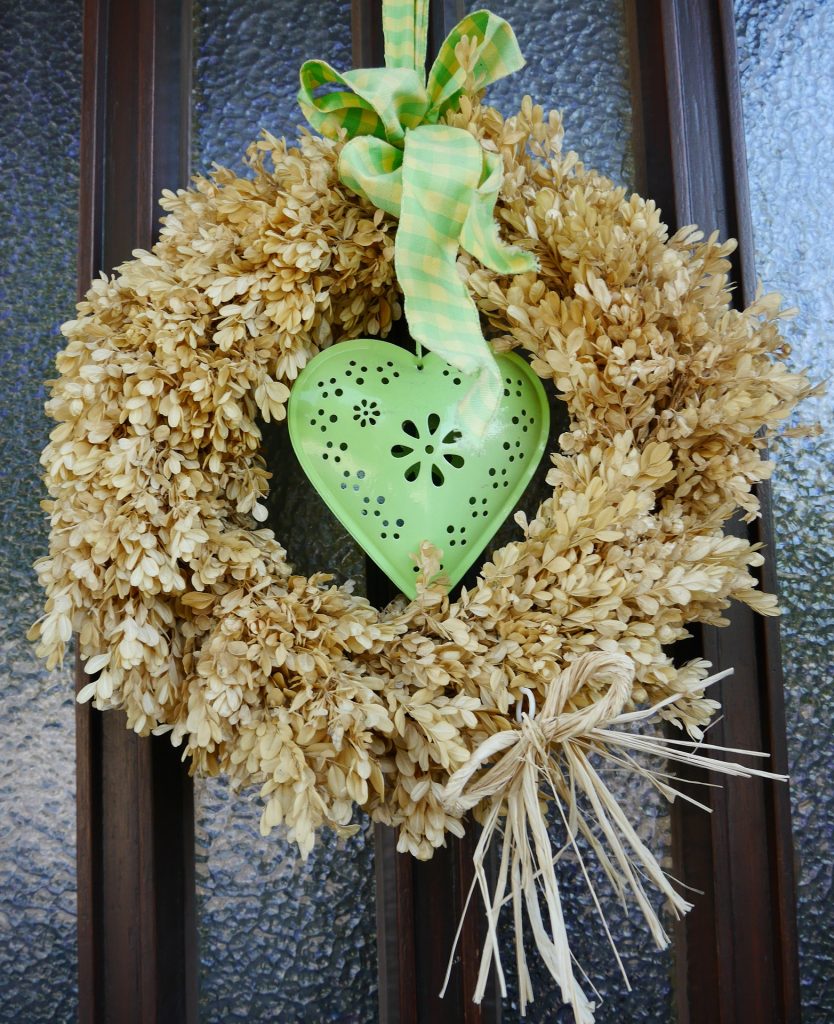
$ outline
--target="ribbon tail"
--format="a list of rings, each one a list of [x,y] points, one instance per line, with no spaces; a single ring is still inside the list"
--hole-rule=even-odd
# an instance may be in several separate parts
[[[483,436],[502,396],[502,379],[494,356],[482,333],[478,311],[456,267],[460,235],[482,172],[481,146],[468,132],[446,126],[423,126],[407,134],[402,167],[402,200],[395,249],[396,275],[404,293],[405,313],[413,338],[466,375],[476,378],[460,405],[464,423],[477,436]]]
[[[517,246],[506,245],[500,238],[494,215],[494,209],[503,179],[503,162],[500,155],[483,151],[483,163],[481,180],[474,196],[461,232],[460,245],[486,266],[502,275],[519,274],[537,270],[537,260],[533,254]]]

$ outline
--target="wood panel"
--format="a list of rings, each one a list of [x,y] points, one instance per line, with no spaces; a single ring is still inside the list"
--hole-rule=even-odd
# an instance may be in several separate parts
[[[789,797],[787,786],[759,780],[709,779],[720,787],[708,791],[711,816],[683,804],[673,816],[675,869],[679,877],[704,894],[695,896],[696,907],[676,933],[678,1024],[784,1024],[799,1020]],[[669,0],[632,0],[629,15],[641,145],[638,157],[641,190],[659,199],[669,226],[697,223],[706,231],[740,239],[733,269],[740,299],[749,302],[754,284],[752,242],[731,0],[686,3]],[[711,733],[712,742],[770,752],[772,770],[786,771],[784,714],[777,624],[757,618],[745,607],[735,605],[727,629],[703,628],[681,658],[703,654],[718,669],[734,667],[734,677],[718,685],[724,714]],[[734,521],[727,532],[769,543],[768,488],[761,488],[765,516],[751,527]],[[774,589],[772,556],[762,584]]]
[[[85,707],[78,710],[79,985],[81,1021],[196,1021],[196,960],[193,894],[193,814],[190,782],[167,740],[140,740],[125,731],[122,715],[94,713]],[[674,815],[676,873],[705,892],[677,936],[678,1024],[774,1024],[799,1020],[789,801],[787,787],[733,779],[712,793],[713,815],[681,808]],[[82,291],[98,267],[111,267],[154,239],[156,195],[187,180],[190,5],[172,0],[86,0],[79,281]],[[731,0],[628,0],[641,189],[658,200],[673,225],[691,222],[741,238],[735,271],[746,299],[754,284]],[[500,1020],[500,1006],[478,1008],[469,1002],[481,944],[477,918],[470,914],[450,992],[442,1003],[437,998],[455,925],[468,886],[472,840],[455,842],[425,865],[397,853],[392,830],[377,829],[378,926],[381,1022],[484,1023]],[[778,628],[736,608],[728,631],[704,630],[690,656],[702,650],[718,667],[734,664],[737,676],[721,690],[726,712],[715,734],[719,742],[771,750],[775,771],[786,765]],[[354,57],[361,67],[382,64],[380,5],[372,0],[354,0]],[[458,0],[433,4],[430,43],[435,47],[463,11]],[[379,604],[387,599],[385,579],[369,565],[369,595]],[[752,533],[766,542],[770,536],[767,514]],[[772,560],[763,582],[773,590]]]
[[[193,899],[193,815],[191,782],[168,738],[141,739],[126,730],[124,716],[118,712],[99,713],[84,705],[77,710],[79,993],[79,1019],[85,1024],[196,1021],[196,951]],[[112,0],[89,0],[85,3],[79,258],[79,291],[82,295],[99,269],[111,270],[137,247],[149,247],[154,240],[158,215],[156,198],[163,187],[177,187],[187,181],[190,9],[178,0],[138,0],[135,4]],[[86,682],[81,666],[77,666],[78,686]]]
[[[431,861],[422,863],[396,851],[396,831],[380,825],[375,829],[375,857],[377,877],[377,911],[381,1024],[483,1024],[492,1019],[486,1004],[481,1008],[470,1001],[476,982],[480,954],[481,932],[475,902],[468,913],[446,997],[439,997],[455,933],[471,882],[474,822],[469,824],[467,837],[459,841],[450,836],[446,847],[436,851]],[[354,0],[352,9],[354,66],[373,67],[385,64],[380,4],[371,0]],[[430,63],[446,35],[464,14],[462,0],[437,0],[431,5],[427,58]],[[386,605],[397,593],[386,577],[369,559],[366,569],[369,599],[378,606]],[[390,341],[407,341],[404,323],[393,332]]]

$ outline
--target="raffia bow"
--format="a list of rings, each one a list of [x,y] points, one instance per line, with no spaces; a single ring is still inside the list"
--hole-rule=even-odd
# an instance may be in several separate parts
[[[642,735],[610,728],[656,717],[658,711],[682,697],[678,694],[646,709],[624,713],[634,679],[634,665],[624,655],[593,651],[576,660],[551,682],[540,716],[522,715],[519,727],[493,734],[474,751],[468,762],[451,777],[440,799],[445,809],[456,817],[479,805],[483,811],[483,828],[473,857],[475,878],[486,907],[487,931],[474,1001],[482,1001],[492,961],[495,965],[503,996],[507,992],[499,949],[498,920],[505,902],[512,902],[519,995],[522,1017],[534,996],[524,948],[524,911],[539,955],[573,1010],[576,1024],[594,1024],[594,1008],[575,976],[555,867],[557,860],[570,848],[576,855],[624,978],[625,972],[577,843],[579,835],[590,845],[621,901],[630,893],[640,909],[659,948],[667,947],[669,939],[640,880],[646,877],[665,897],[676,918],[693,906],[674,889],[652,852],[645,846],[589,758],[594,754],[645,779],[671,801],[679,796],[709,812],[709,808],[672,786],[665,771],[647,769],[632,756],[635,751],[735,776],[785,779],[779,775],[697,754],[691,748],[730,749],[657,735]],[[541,797],[555,804],[567,836],[564,846],[554,855]],[[490,845],[503,828],[498,874],[491,889],[485,866]],[[595,700],[579,710],[566,710],[571,700],[593,683]],[[729,674],[728,670],[699,682],[699,688],[711,685]],[[587,815],[580,806],[579,795],[586,797]],[[744,751],[734,751],[762,757],[767,755]],[[608,687],[599,695],[600,683]]]
[[[405,302],[405,315],[415,340],[476,381],[459,406],[463,422],[481,436],[500,402],[503,388],[500,371],[482,333],[478,311],[458,273],[456,265],[458,245],[501,275],[535,270],[536,262],[532,254],[500,242],[493,212],[504,174],[500,154],[487,152],[468,131],[439,123],[445,112],[458,106],[468,77],[455,52],[464,36],[475,42],[474,88],[478,90],[524,66],[524,61],[509,23],[485,10],[465,17],[448,35],[426,79],[425,66],[428,0],[383,0],[386,67],[339,73],[323,61],[309,60],[301,67],[299,102],[305,117],[316,130],[329,138],[349,137],[339,160],[339,177],[350,189],[400,220],[395,241],[395,267]]]

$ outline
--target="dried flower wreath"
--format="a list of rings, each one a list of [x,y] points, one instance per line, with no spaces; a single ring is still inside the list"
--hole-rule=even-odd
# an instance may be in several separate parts
[[[423,859],[463,829],[467,809],[484,824],[476,869],[488,908],[489,934],[477,999],[493,956],[501,972],[495,927],[508,888],[526,907],[536,943],[580,1022],[594,1019],[570,958],[542,807],[555,808],[570,843],[587,839],[619,894],[631,893],[660,945],[668,940],[642,885],[650,878],[677,913],[689,909],[621,812],[598,770],[600,760],[635,770],[673,800],[677,789],[660,770],[665,758],[702,763],[696,744],[718,705],[706,697],[707,663],[674,664],[665,647],[687,636],[687,622],[721,624],[732,599],[772,616],[776,600],[758,590],[752,571],[763,557],[747,540],[723,535],[723,524],[740,509],[749,520],[759,512],[753,486],[770,475],[766,439],[811,389],[806,377],[786,370],[777,296],[761,296],[743,312],[731,308],[727,257],[734,247],[687,226],[670,238],[654,204],[615,186],[562,150],[561,119],[524,100],[518,114],[505,120],[469,87],[441,121],[467,131],[504,164],[496,216],[506,239],[536,254],[538,270],[503,278],[462,252],[457,265],[497,352],[519,349],[567,406],[571,421],[546,479],[553,492],[529,522],[519,513],[520,538],[494,552],[472,587],[450,601],[434,547],[423,545],[416,599],[379,609],[323,572],[307,578],[295,574],[265,520],[266,473],[258,419],[283,421],[293,380],[322,348],[363,334],[384,338],[401,311],[393,258],[397,221],[342,184],[337,164],[344,142],[305,135],[293,147],[266,134],[247,151],[251,178],[220,168],[187,191],[164,193],[160,242],[95,283],[69,323],[47,409],[58,424],[43,455],[52,524],[49,555],[37,564],[48,603],[32,634],[50,665],[58,664],[74,630],[90,679],[78,699],[126,712],[128,727],[140,734],[168,732],[198,774],[226,774],[236,786],[261,784],[263,833],[283,823],[305,857],[321,824],[349,831],[355,805],[399,830],[399,848]],[[661,718],[687,731],[686,742],[613,727]],[[499,877],[491,895],[481,864],[487,845],[503,833]],[[522,1005],[533,998],[522,949],[518,961]],[[463,67],[472,67],[475,50],[465,38],[455,49]],[[711,768],[747,776],[756,770],[710,759]],[[635,752],[658,756],[657,775],[632,757]],[[516,720],[515,707],[526,693],[528,713]]]

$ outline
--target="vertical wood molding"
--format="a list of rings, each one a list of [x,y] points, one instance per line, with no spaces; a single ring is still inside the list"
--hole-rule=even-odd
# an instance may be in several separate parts
[[[420,862],[396,851],[397,833],[384,825],[375,828],[375,847],[380,1023],[389,1024],[491,1024],[498,1020],[493,1004],[478,1006],[471,1001],[477,977],[482,939],[477,903],[474,899],[464,926],[446,996],[439,998],[456,930],[473,875],[472,863],[474,822],[469,822],[465,839],[447,838],[447,846],[436,851],[430,861]],[[385,64],[380,0],[352,0],[353,63],[358,67],[376,67]],[[444,38],[464,14],[462,0],[435,0],[430,9],[427,61],[432,60]],[[397,593],[383,573],[369,560],[367,564],[368,596],[378,607],[387,604]]]
[[[99,713],[86,706],[77,710],[79,1018],[83,1024],[165,1022],[180,1024],[196,1021],[196,949],[193,888],[193,816],[191,782],[168,738],[141,739],[126,729],[122,713]],[[78,267],[80,295],[100,268],[108,271],[129,257],[134,248],[152,246],[159,216],[156,201],[162,187],[179,187],[187,181],[190,3],[177,0],[141,0],[128,4],[113,0],[85,0],[84,25],[80,217]],[[81,666],[77,665],[78,686],[86,681]]]
[[[676,931],[678,1024],[792,1024],[799,1020],[797,951],[792,868],[789,793],[786,784],[711,777],[719,788],[706,791],[713,812],[710,816],[686,805],[675,805],[673,817],[675,870],[683,881],[704,893],[694,897],[695,908]],[[749,301],[754,281],[753,252],[732,5],[731,1],[629,0],[629,21],[636,72],[638,119],[642,127],[641,188],[658,199],[671,228],[695,222],[704,230],[740,240],[732,271],[742,301]],[[730,625],[724,629],[703,628],[681,659],[702,654],[719,670],[732,666],[735,675],[718,686],[723,716],[710,732],[712,743],[770,752],[772,771],[786,771],[785,725],[777,622],[762,620],[737,603],[729,610]],[[752,526],[733,520],[726,532],[766,543],[772,552],[761,583],[768,590],[775,589],[767,486],[758,490],[766,514]]]

